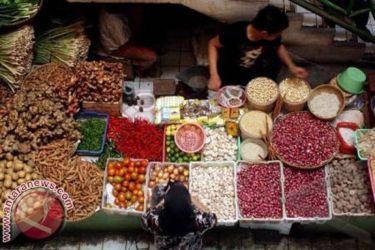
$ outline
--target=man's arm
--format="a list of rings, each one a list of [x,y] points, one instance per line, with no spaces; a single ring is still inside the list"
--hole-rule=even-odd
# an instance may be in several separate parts
[[[208,47],[208,58],[209,68],[210,78],[208,83],[208,87],[209,89],[217,91],[221,86],[221,82],[217,67],[218,55],[218,49],[222,47],[222,45],[219,40],[219,36],[215,36],[215,37],[209,40]]]
[[[285,46],[281,44],[278,49],[277,52],[279,57],[287,66],[290,72],[297,77],[301,78],[305,78],[308,76],[308,72],[303,68],[296,65],[295,65],[288,52]]]

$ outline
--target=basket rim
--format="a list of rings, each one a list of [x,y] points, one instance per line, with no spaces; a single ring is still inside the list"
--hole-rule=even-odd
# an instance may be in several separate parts
[[[343,93],[339,88],[332,85],[326,84],[318,86],[311,91],[309,97],[307,101],[307,105],[310,112],[315,116],[320,119],[325,120],[329,120],[333,119],[342,113],[345,107],[345,97]],[[322,92],[326,91],[324,90],[328,90],[332,92],[339,98],[340,104],[339,110],[337,112],[334,117],[323,117],[318,114],[317,114],[312,110],[311,106],[311,102],[314,97]]]
[[[275,151],[276,155],[277,158],[288,166],[300,169],[309,170],[317,169],[323,167],[334,159],[337,154],[339,150],[339,141],[337,137],[335,129],[331,126],[327,125],[330,129],[335,135],[336,141],[336,146],[335,151],[332,155],[331,157],[320,163],[314,166],[315,165],[305,166],[301,166],[290,162],[286,160],[281,156],[276,147],[275,147],[272,139],[273,137],[274,130],[271,131],[270,140],[270,145],[273,149]],[[277,123],[282,121],[289,115],[291,115],[297,113],[306,113],[311,114],[310,112],[306,111],[296,111],[298,112],[293,112],[286,114],[278,119]],[[275,122],[274,126],[275,124],[276,126],[276,120]]]

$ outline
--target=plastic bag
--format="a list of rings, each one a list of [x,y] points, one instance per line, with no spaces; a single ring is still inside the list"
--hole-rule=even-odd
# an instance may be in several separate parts
[[[342,122],[351,122],[357,124],[359,128],[362,128],[364,125],[364,116],[362,112],[358,110],[347,110],[349,111],[345,111],[336,118],[333,123],[333,126],[336,127],[337,123]]]
[[[127,18],[123,15],[110,13],[103,9],[99,13],[99,23],[100,41],[102,46],[105,51],[111,51],[116,50],[120,47],[128,42],[130,38],[131,34],[131,30],[130,30]]]

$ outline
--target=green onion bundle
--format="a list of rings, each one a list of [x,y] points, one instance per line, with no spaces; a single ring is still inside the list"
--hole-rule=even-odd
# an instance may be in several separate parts
[[[46,31],[40,35],[36,37],[35,56],[34,64],[43,64],[51,62],[60,63],[67,65],[71,67],[75,66],[78,62],[87,60],[88,51],[90,46],[90,41],[86,36],[84,27],[83,22],[79,21],[74,23],[67,26],[63,26],[54,28]]]
[[[0,35],[0,82],[6,83],[13,92],[19,87],[19,83],[24,77],[31,69],[33,55],[34,31],[32,26],[23,26],[17,30],[4,34]]]
[[[15,25],[28,20],[34,16],[38,12],[39,6],[37,0],[0,0],[0,27],[4,26],[8,26]]]

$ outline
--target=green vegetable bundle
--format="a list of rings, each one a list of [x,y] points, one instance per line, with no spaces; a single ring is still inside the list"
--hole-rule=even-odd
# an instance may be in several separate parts
[[[78,150],[80,150],[99,151],[101,147],[103,136],[104,131],[105,129],[106,123],[105,119],[101,118],[83,118],[76,121],[80,124],[80,128],[79,130],[82,136],[81,142],[80,143],[78,147]]]
[[[0,27],[5,26],[10,26],[18,24],[28,20],[34,16],[38,12],[39,6],[37,0],[0,0]]]
[[[91,44],[85,33],[85,29],[82,20],[69,25],[53,28],[44,32],[37,36],[36,40],[35,51],[35,57],[34,64],[44,64],[52,62],[64,64],[73,68],[78,62],[85,61],[87,57],[90,45]]]
[[[101,154],[97,162],[95,162],[96,165],[102,169],[105,169],[108,157],[109,158],[121,158],[122,156],[122,154],[117,151],[116,151],[114,142],[108,139],[105,145],[103,154]]]
[[[33,55],[34,31],[31,26],[23,26],[17,30],[4,34],[0,35],[0,82],[6,83],[13,92],[19,87],[19,83],[23,78],[31,69]]]

